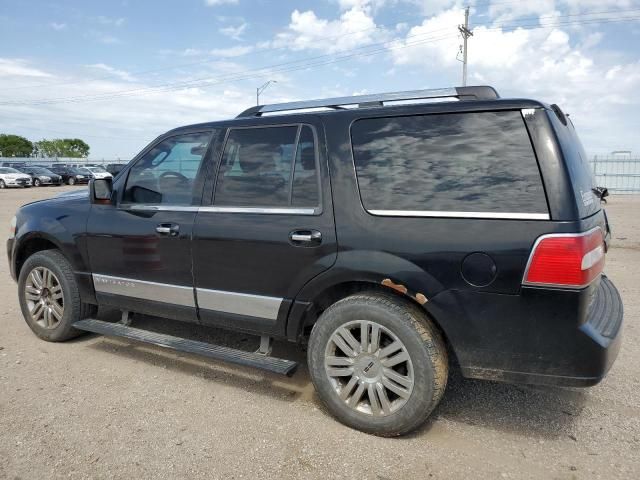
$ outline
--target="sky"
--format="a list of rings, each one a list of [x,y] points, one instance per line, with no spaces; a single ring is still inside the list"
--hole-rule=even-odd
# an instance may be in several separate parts
[[[44,138],[79,137],[91,145],[90,159],[128,160],[161,133],[178,126],[233,117],[256,102],[256,88],[272,80],[261,96],[261,104],[368,93],[454,86],[461,85],[460,38],[457,26],[464,21],[464,7],[470,5],[468,85],[493,85],[503,97],[531,98],[558,105],[570,115],[589,155],[603,155],[619,149],[640,153],[640,0],[545,0],[525,1],[485,0],[317,0],[313,1],[221,0],[114,0],[110,1],[0,0],[0,133],[20,134],[34,141]]]

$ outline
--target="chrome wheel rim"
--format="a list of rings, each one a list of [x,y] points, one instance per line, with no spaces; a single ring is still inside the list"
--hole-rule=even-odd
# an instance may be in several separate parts
[[[390,415],[403,407],[411,396],[414,384],[414,372],[411,359],[403,342],[389,329],[375,322],[366,320],[356,320],[343,325],[334,331],[326,345],[324,364],[326,373],[335,393],[349,408],[364,414],[379,417]]]
[[[44,267],[36,267],[29,274],[25,283],[24,294],[27,307],[31,319],[40,326],[47,329],[55,329],[63,318],[64,310],[64,300],[62,287],[58,279],[52,271]]]

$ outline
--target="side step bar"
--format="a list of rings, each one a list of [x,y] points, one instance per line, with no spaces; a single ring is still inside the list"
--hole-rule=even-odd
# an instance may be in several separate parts
[[[178,351],[196,354],[211,358],[245,366],[252,367],[283,375],[290,376],[295,373],[298,363],[290,360],[272,357],[263,354],[251,352],[168,335],[135,328],[118,323],[112,323],[94,319],[86,319],[74,323],[73,327],[79,329],[109,336],[123,337],[136,341],[151,344]]]

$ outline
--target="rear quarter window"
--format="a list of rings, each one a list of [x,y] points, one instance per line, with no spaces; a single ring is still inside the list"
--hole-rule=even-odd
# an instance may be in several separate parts
[[[548,214],[547,203],[535,155],[520,111],[502,111],[497,112],[459,113],[363,119],[356,121],[351,129],[354,160],[362,202],[370,213],[406,211],[447,213]]]

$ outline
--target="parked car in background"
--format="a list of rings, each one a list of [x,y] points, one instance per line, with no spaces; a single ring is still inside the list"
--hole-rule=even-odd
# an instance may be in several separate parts
[[[126,165],[127,164],[111,163],[106,165],[105,169],[114,176],[116,176]]]
[[[0,167],[0,189],[12,187],[29,187],[33,184],[30,176],[15,169],[10,167]]]
[[[15,162],[9,161],[7,162],[3,162],[1,166],[3,167],[18,168],[26,166],[26,163],[24,162]]]
[[[63,183],[70,185],[79,184],[87,184],[91,177],[76,168],[65,166],[52,165],[49,170],[56,174],[61,176]]]
[[[100,166],[88,166],[84,168],[89,171],[95,179],[109,179],[113,177],[114,176],[102,167]]]
[[[29,175],[31,177],[33,186],[37,187],[43,185],[49,185],[62,186],[62,177],[43,167],[29,166],[24,166],[18,169],[24,173]]]

